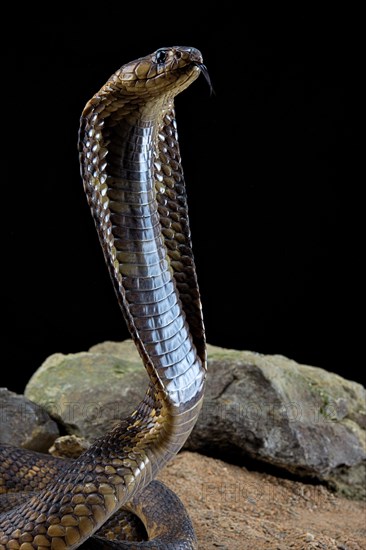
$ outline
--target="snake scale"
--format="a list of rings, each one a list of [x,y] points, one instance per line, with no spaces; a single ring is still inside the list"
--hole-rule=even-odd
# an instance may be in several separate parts
[[[76,460],[66,460],[4,445],[0,449],[0,550],[60,550],[77,548],[196,549],[197,544],[191,521],[177,496],[154,478],[163,465],[181,449],[196,421],[202,404],[206,374],[206,346],[201,304],[191,243],[186,194],[175,120],[174,98],[197,78],[201,72],[209,79],[200,53],[195,47],[160,48],[152,54],[122,66],[87,103],[81,116],[79,150],[82,180],[111,277],[127,326],[141,356],[150,380],[145,396],[134,412],[96,442]]]

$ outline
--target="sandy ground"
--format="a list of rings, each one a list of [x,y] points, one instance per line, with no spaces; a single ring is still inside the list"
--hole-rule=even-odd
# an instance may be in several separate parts
[[[159,478],[177,493],[187,508],[195,528],[201,550],[262,550],[313,549],[366,550],[366,503],[346,500],[333,494],[321,485],[310,485],[299,482],[277,478],[267,474],[252,472],[240,467],[194,453],[182,452],[161,472]]]

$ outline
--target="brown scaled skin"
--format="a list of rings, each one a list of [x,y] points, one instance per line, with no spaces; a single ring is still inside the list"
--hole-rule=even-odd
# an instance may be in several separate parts
[[[1,490],[5,493],[12,490],[29,491],[23,503],[0,515],[0,549],[34,550],[77,548],[87,541],[85,548],[117,546],[100,537],[91,537],[122,507],[139,514],[153,542],[120,543],[120,548],[190,549],[197,546],[190,521],[177,497],[161,484],[151,482],[161,467],[179,451],[194,426],[202,404],[206,373],[205,334],[190,235],[186,194],[175,121],[174,97],[193,82],[204,68],[200,52],[193,48],[175,47],[162,49],[120,68],[87,104],[82,114],[79,141],[81,175],[106,262],[128,327],[150,377],[150,384],[143,400],[134,412],[114,429],[98,440],[75,461],[67,461],[45,458],[45,466],[36,454],[7,447],[0,447]],[[33,482],[12,465],[26,460]],[[159,503],[160,517],[154,500]]]

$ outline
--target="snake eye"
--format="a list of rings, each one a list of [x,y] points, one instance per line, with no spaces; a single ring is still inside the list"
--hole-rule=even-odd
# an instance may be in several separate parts
[[[165,63],[166,59],[167,59],[167,55],[166,51],[162,50],[158,50],[156,54],[156,62],[160,64]]]

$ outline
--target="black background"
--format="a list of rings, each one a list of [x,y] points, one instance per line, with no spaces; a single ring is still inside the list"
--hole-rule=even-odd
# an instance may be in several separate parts
[[[3,160],[2,187],[2,358],[1,385],[21,392],[30,376],[50,353],[82,351],[103,340],[121,340],[129,336],[107,272],[81,184],[76,143],[80,113],[85,103],[119,66],[162,47],[179,44],[200,48],[216,93],[211,97],[203,77],[176,99],[177,124],[188,192],[190,220],[208,341],[219,346],[285,355],[299,362],[318,366],[355,380],[362,381],[361,346],[356,330],[359,290],[355,276],[362,251],[355,246],[360,180],[355,167],[359,147],[356,90],[357,14],[281,13],[241,13],[228,2],[221,9],[183,4],[153,4],[150,9],[136,3],[130,8],[121,3],[96,4],[76,3],[67,8],[16,13],[2,22],[11,34],[3,48],[2,87]]]

